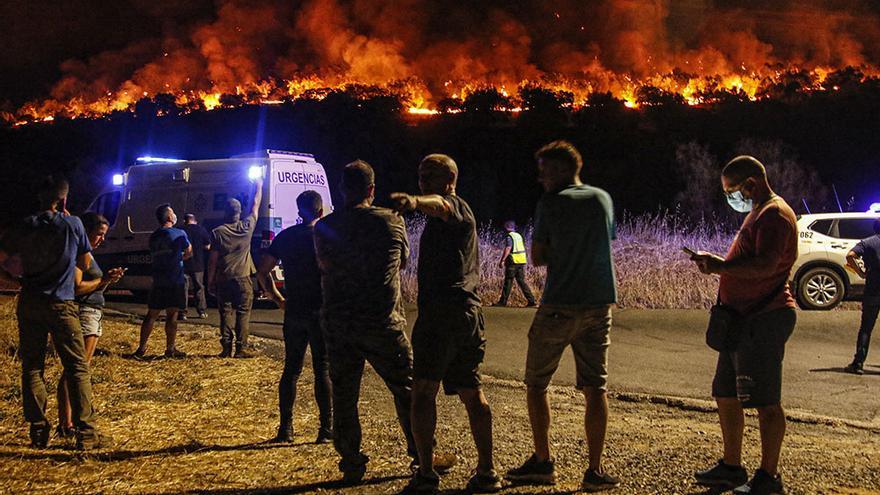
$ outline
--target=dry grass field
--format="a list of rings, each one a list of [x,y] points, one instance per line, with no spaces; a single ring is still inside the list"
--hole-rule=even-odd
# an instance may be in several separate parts
[[[256,339],[260,357],[248,360],[222,360],[212,357],[219,349],[215,335],[204,327],[181,325],[180,348],[191,354],[188,359],[139,362],[124,357],[133,350],[138,327],[128,321],[108,319],[93,367],[94,395],[101,429],[114,440],[108,448],[84,454],[73,450],[72,442],[53,439],[46,450],[30,449],[21,412],[14,299],[3,297],[0,301],[0,471],[0,492],[14,494],[153,494],[338,493],[353,494],[398,493],[407,482],[408,463],[389,393],[371,370],[365,374],[361,402],[365,452],[372,457],[363,486],[340,486],[333,446],[312,444],[316,431],[316,410],[310,391],[313,380],[306,366],[295,413],[296,443],[278,446],[264,443],[274,434],[277,421],[277,381],[281,368],[279,343]],[[617,393],[611,403],[612,418],[608,436],[607,467],[623,478],[623,485],[614,493],[636,495],[659,493],[682,494],[706,493],[690,483],[690,472],[715,461],[721,440],[710,404],[692,402],[665,404]],[[790,425],[782,469],[790,494],[880,494],[880,432],[829,422],[795,421]],[[554,388],[552,394],[554,409],[553,443],[561,483],[554,487],[504,487],[508,493],[571,493],[576,490],[585,462],[582,398],[570,388]],[[528,456],[530,438],[522,385],[486,377],[486,391],[494,412],[496,460],[500,469],[510,468]],[[442,487],[450,494],[462,489],[476,460],[463,409],[457,400],[444,397],[439,400],[438,448],[456,454],[461,462],[444,478]],[[746,456],[748,468],[756,467],[758,436],[754,418],[748,419]],[[53,388],[61,369],[56,357],[48,357],[46,379]],[[161,351],[161,336],[156,334],[149,354]],[[54,422],[55,399],[50,397],[49,405]]]

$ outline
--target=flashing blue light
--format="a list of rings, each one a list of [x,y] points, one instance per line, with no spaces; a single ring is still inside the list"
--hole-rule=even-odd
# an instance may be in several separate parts
[[[123,185],[124,181],[124,177],[123,174],[114,174],[112,177],[112,184],[115,186],[119,186]]]
[[[875,203],[871,204],[868,210],[868,213],[880,213],[880,203]]]
[[[166,158],[147,156],[142,156],[135,159],[139,162],[154,163],[177,163],[185,161],[185,160],[178,159]]]
[[[253,181],[254,181],[263,177],[264,171],[263,167],[255,165],[250,167],[248,171],[248,178]]]

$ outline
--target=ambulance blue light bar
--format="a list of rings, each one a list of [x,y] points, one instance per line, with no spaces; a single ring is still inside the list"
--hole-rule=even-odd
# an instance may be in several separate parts
[[[137,157],[136,161],[142,163],[179,163],[185,161],[180,159],[167,158],[147,156],[140,156],[142,157]]]
[[[124,181],[124,177],[123,174],[114,174],[112,177],[112,184],[115,186],[119,186],[123,185]]]
[[[876,203],[871,204],[868,210],[868,213],[880,213],[880,202]]]

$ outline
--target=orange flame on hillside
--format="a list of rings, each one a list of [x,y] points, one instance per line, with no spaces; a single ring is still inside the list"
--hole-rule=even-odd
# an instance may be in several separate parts
[[[29,102],[15,112],[0,115],[17,125],[63,118],[99,118],[115,112],[137,111],[145,103],[158,115],[251,105],[269,105],[306,99],[319,100],[341,90],[362,100],[380,96],[395,96],[410,115],[432,115],[488,105],[490,110],[517,112],[532,108],[540,98],[550,98],[560,107],[572,109],[612,102],[633,109],[669,103],[697,106],[727,101],[753,101],[796,93],[831,92],[880,78],[880,20],[874,10],[858,11],[858,1],[833,11],[820,0],[811,8],[801,5],[760,10],[695,8],[692,3],[667,0],[599,0],[585,4],[574,0],[526,1],[524,7],[473,6],[464,14],[441,2],[422,0],[308,0],[295,10],[291,5],[250,0],[224,0],[213,22],[196,26],[185,36],[176,35],[134,44],[126,49],[100,54],[87,61],[68,61],[61,67],[64,75],[46,99]]]

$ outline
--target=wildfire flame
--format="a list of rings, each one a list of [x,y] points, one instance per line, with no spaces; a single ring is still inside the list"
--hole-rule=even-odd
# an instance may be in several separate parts
[[[729,9],[693,13],[669,0],[598,0],[586,6],[573,0],[535,1],[516,12],[475,5],[467,18],[457,14],[446,26],[439,3],[426,0],[308,0],[299,7],[229,0],[221,3],[215,21],[195,28],[184,38],[167,37],[155,45],[156,56],[145,56],[151,47],[138,46],[99,55],[87,61],[64,63],[64,77],[55,85],[49,98],[32,102],[0,117],[16,125],[66,118],[99,118],[115,112],[137,111],[146,103],[159,115],[251,105],[272,105],[304,99],[320,100],[339,90],[364,99],[388,95],[398,98],[409,115],[424,116],[463,111],[472,97],[490,92],[490,110],[517,112],[529,109],[537,96],[553,97],[560,107],[575,109],[613,100],[631,110],[666,103],[709,105],[725,101],[751,101],[772,98],[793,87],[795,92],[839,91],[844,85],[859,84],[880,77],[880,20],[874,11],[860,12],[796,7],[757,11]],[[692,27],[672,30],[671,22]]]

